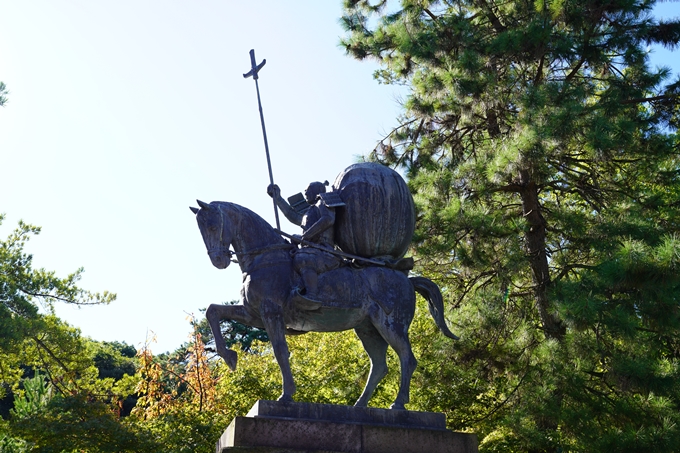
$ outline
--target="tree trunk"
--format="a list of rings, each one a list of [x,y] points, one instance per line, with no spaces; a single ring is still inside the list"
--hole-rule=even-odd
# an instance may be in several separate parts
[[[546,222],[541,212],[541,208],[538,196],[538,186],[532,181],[528,170],[520,170],[521,195],[523,211],[523,215],[529,224],[529,228],[525,235],[526,244],[534,285],[534,292],[536,304],[545,335],[549,338],[561,341],[565,334],[565,327],[558,317],[550,312],[548,294],[547,294],[550,283],[550,276],[546,248]]]
[[[550,277],[548,260],[546,250],[546,221],[541,212],[541,208],[538,196],[538,187],[535,182],[531,180],[530,171],[521,169],[520,174],[521,195],[523,211],[523,215],[529,224],[529,228],[525,235],[526,244],[534,285],[534,294],[537,308],[546,338],[553,339],[561,343],[566,332],[565,326],[558,317],[550,312],[548,293],[548,289],[551,281]],[[537,427],[542,431],[556,431],[558,427],[558,421],[552,417],[541,417],[537,422]],[[553,404],[561,406],[563,395],[558,388],[552,395]],[[528,453],[545,453],[552,450],[538,449],[530,449]]]

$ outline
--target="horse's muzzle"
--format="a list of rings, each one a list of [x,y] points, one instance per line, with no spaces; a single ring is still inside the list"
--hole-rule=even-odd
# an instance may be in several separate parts
[[[229,266],[230,262],[230,256],[225,254],[217,253],[209,253],[209,256],[214,267],[221,269],[225,269]]]

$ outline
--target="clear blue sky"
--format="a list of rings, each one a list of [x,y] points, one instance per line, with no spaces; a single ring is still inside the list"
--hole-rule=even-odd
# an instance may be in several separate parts
[[[259,79],[275,178],[286,196],[301,191],[309,180],[333,180],[341,170],[372,149],[379,138],[394,124],[399,111],[397,89],[379,85],[372,79],[373,63],[353,61],[339,47],[341,2],[315,0],[238,2],[233,0],[167,1],[97,0],[0,0],[0,78],[10,89],[9,103],[0,112],[0,211],[8,215],[0,231],[4,238],[20,219],[44,228],[28,245],[36,267],[44,267],[64,276],[82,266],[86,269],[81,286],[94,291],[108,290],[118,294],[118,300],[109,306],[74,309],[58,305],[57,314],[95,340],[124,341],[139,347],[152,332],[157,335],[156,353],[174,349],[186,340],[190,329],[185,317],[209,304],[238,299],[241,277],[236,265],[222,271],[212,268],[189,206],[197,199],[232,201],[249,207],[274,224],[271,200],[265,193],[268,177],[253,80],[241,77],[250,67],[248,52],[254,47],[258,61],[268,59]],[[655,52],[655,62],[679,68],[677,53]],[[680,16],[680,2],[661,3],[659,15]],[[283,229],[294,234],[298,229],[281,218]]]

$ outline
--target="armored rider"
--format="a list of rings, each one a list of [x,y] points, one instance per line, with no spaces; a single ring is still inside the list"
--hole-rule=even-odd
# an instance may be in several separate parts
[[[304,192],[304,198],[309,207],[304,213],[298,212],[285,200],[281,196],[279,187],[275,184],[269,185],[267,192],[275,201],[277,205],[289,221],[302,227],[302,240],[314,243],[333,251],[335,243],[334,239],[335,207],[343,204],[329,203],[325,198],[327,182],[311,182]],[[319,248],[306,246],[303,244],[293,257],[294,268],[301,275],[306,292],[304,296],[307,300],[318,301],[318,274],[338,268],[342,265],[342,259],[335,255]]]

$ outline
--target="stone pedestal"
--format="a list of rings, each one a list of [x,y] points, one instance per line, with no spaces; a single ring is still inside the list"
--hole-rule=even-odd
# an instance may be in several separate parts
[[[259,400],[245,417],[236,417],[224,433],[217,444],[217,453],[421,453],[477,453],[477,438],[475,434],[457,433],[445,429],[445,414],[380,409],[305,403],[285,403]]]

